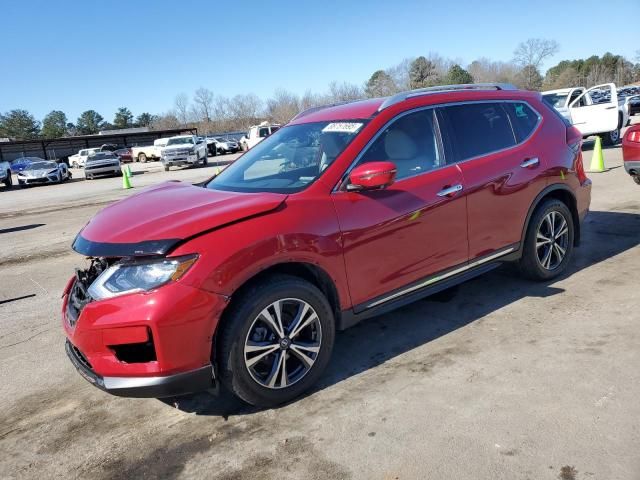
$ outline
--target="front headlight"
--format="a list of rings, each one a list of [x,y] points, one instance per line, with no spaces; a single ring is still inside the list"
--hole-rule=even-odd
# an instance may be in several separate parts
[[[195,147],[189,149],[189,154],[191,155],[195,154],[196,150]]]
[[[160,259],[131,263],[119,263],[111,266],[100,274],[88,289],[89,295],[96,300],[100,300],[126,294],[148,291],[161,286],[171,281],[175,281],[182,277],[197,259],[196,254],[184,257]]]

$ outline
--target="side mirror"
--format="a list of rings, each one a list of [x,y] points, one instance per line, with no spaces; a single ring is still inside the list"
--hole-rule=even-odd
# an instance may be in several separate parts
[[[349,182],[347,185],[347,190],[372,190],[385,188],[394,183],[397,172],[397,168],[393,162],[383,161],[378,162],[370,162],[360,165],[353,169],[349,177]]]

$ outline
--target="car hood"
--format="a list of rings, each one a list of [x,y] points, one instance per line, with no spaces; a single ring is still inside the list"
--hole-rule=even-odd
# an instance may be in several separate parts
[[[190,149],[195,147],[195,145],[193,144],[177,144],[173,145],[168,145],[162,148],[165,150],[173,150]]]
[[[272,193],[241,193],[212,190],[181,182],[170,181],[149,188],[105,208],[92,218],[75,239],[73,249],[87,256],[121,256],[165,254],[182,241],[231,223],[276,210],[286,199],[287,195]]]

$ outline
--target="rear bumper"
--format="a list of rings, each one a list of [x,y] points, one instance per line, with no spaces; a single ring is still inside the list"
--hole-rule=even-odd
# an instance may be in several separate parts
[[[67,340],[65,344],[65,349],[68,357],[81,376],[98,388],[112,395],[139,398],[162,398],[198,392],[212,388],[215,384],[212,365],[208,365],[197,369],[166,376],[148,377],[103,377],[95,373],[90,367],[87,361],[71,343]]]
[[[632,175],[639,175],[640,173],[640,161],[625,161],[624,163],[624,167],[627,173],[628,173]]]

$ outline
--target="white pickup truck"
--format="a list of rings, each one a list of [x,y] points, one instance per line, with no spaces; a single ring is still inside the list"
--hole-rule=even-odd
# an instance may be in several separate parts
[[[131,147],[131,155],[133,160],[139,162],[144,163],[149,160],[157,160],[161,158],[162,149],[165,147],[169,139],[170,138],[162,138],[154,141],[153,145],[143,146],[139,146]]]
[[[181,166],[185,165],[194,166],[199,164],[206,165],[208,162],[208,153],[207,144],[205,140],[199,137],[192,135],[170,137],[167,142],[166,146],[162,149],[161,158],[165,171],[168,171],[170,166]]]
[[[74,168],[83,168],[85,165],[88,158],[96,153],[100,151],[100,148],[87,148],[81,150],[77,153],[73,155],[69,156],[68,161],[69,159],[69,165]]]
[[[246,135],[243,136],[240,140],[240,146],[243,151],[247,151],[265,138],[276,132],[280,127],[282,125],[276,124],[270,124],[267,122],[262,122],[261,124],[250,127]]]
[[[577,87],[546,91],[542,92],[543,98],[580,131],[584,137],[592,135],[600,135],[605,145],[614,145],[620,141],[620,129],[628,123],[628,112],[624,105],[624,98],[619,101],[615,84],[610,83],[595,86],[588,89]]]

